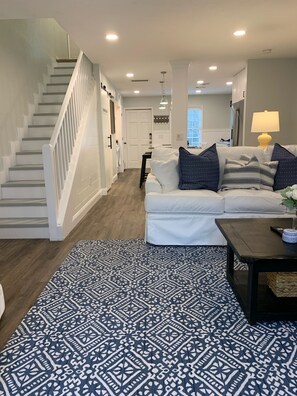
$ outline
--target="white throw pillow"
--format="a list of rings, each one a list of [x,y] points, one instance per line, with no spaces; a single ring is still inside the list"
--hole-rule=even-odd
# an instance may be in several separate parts
[[[178,189],[179,177],[178,164],[178,160],[176,157],[170,159],[166,161],[152,160],[150,162],[151,167],[151,171],[156,177],[160,183],[162,187],[162,192],[169,192]]]

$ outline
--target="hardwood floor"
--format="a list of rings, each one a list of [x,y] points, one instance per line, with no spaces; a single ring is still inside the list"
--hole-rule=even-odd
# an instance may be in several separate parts
[[[99,240],[144,238],[145,214],[143,202],[144,198],[144,186],[139,190],[139,179],[140,169],[131,169],[125,171],[112,186],[107,195],[102,197],[92,209],[63,242],[51,242],[47,240],[0,240],[0,282],[3,287],[6,304],[6,309],[0,321],[0,351],[9,338],[51,277],[60,265],[72,247],[80,240]]]

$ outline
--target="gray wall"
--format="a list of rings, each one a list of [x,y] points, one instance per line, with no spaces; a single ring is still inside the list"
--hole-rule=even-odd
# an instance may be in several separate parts
[[[203,125],[203,129],[226,129],[230,128],[230,105],[231,95],[197,95],[189,96],[188,107],[203,106],[203,116],[204,114]],[[153,115],[168,115],[170,110],[158,110],[160,100],[160,96],[157,97],[127,97],[123,98],[123,107],[126,108],[149,107],[153,108]],[[153,127],[159,130],[169,128],[169,124],[158,124]],[[170,103],[170,97],[167,97],[169,101]]]
[[[245,137],[244,144],[253,146],[258,145],[257,139],[258,133],[251,133],[251,125],[253,112],[266,110],[279,111],[280,121],[280,133],[272,133],[272,144],[276,142],[283,144],[297,144],[297,59],[264,59],[260,60],[249,60],[247,64],[247,84],[245,110]]]
[[[230,116],[231,112],[230,108],[231,94],[222,94],[218,95],[201,95],[189,96],[189,107],[202,106],[203,110],[203,129],[230,129]]]
[[[52,19],[41,19],[35,20],[4,20],[0,21],[0,84],[1,88],[0,103],[0,156],[5,155],[9,155],[10,151],[9,141],[17,140],[18,136],[17,128],[23,126],[24,120],[24,115],[28,115],[28,105],[34,103],[34,93],[38,93],[38,83],[42,82],[44,76],[47,72],[47,67],[55,57],[63,58],[67,57],[67,36],[64,30]]]

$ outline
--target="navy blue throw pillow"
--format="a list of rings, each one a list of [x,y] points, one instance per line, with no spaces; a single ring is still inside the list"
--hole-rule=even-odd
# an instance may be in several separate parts
[[[280,190],[287,187],[297,183],[297,157],[286,149],[277,143],[275,143],[273,151],[271,161],[279,161],[278,168],[275,176],[273,190]]]
[[[180,178],[179,183],[179,189],[184,190],[206,189],[214,191],[218,191],[219,175],[219,161],[215,143],[198,155],[191,153],[181,146],[179,149],[179,174]]]

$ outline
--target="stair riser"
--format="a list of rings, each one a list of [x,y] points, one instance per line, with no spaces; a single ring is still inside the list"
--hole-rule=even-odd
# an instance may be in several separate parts
[[[0,228],[0,239],[49,239],[49,231],[48,227],[35,227],[37,228],[29,227],[25,227],[23,228]]]
[[[42,170],[10,170],[9,173],[10,181],[25,180],[43,180],[44,178],[44,171]]]
[[[48,144],[49,143],[49,139],[44,139],[46,140],[23,140],[21,144],[21,149],[24,150],[38,150],[42,151],[42,148],[44,144]]]
[[[43,163],[42,154],[20,154],[16,155],[16,163],[17,165],[34,164],[41,164]]]
[[[39,217],[43,218],[48,216],[47,207],[45,206],[6,206],[4,207],[0,206],[0,218],[11,218],[15,217],[19,218],[34,217]]]
[[[41,114],[44,113],[59,113],[61,108],[61,105],[59,104],[55,105],[39,105],[38,108],[37,112]]]
[[[70,78],[71,80],[71,74],[70,76],[58,75],[54,75],[56,76],[51,76],[50,81],[52,83],[65,83],[69,84]]]
[[[55,127],[29,127],[28,130],[28,137],[39,137],[50,138],[52,135],[54,128]]]
[[[50,93],[63,93],[65,94],[67,89],[67,85],[47,85],[47,92]]]
[[[71,74],[72,75],[74,68],[74,67],[61,66],[59,67],[55,67],[54,70],[54,74],[57,75]]]
[[[57,120],[58,116],[54,115],[44,115],[40,116],[35,115],[34,117],[33,115],[32,124],[35,125],[55,125],[55,124]]]
[[[63,101],[65,94],[63,93],[59,94],[54,94],[48,95],[46,94],[42,95],[41,102],[44,103],[60,102],[64,102]]]
[[[3,199],[24,198],[46,198],[46,196],[45,187],[34,186],[32,187],[2,187],[2,197]]]
[[[74,68],[76,64],[76,62],[57,62],[57,66],[60,67],[70,67]]]

